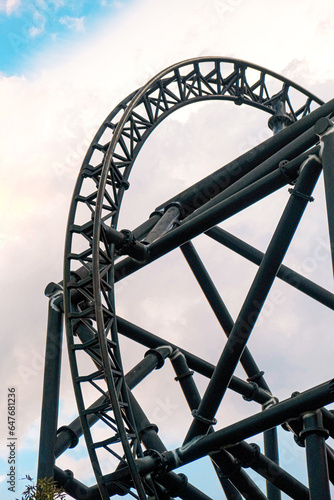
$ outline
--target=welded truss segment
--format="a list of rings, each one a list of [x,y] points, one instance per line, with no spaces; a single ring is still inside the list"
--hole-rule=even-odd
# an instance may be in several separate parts
[[[208,495],[189,483],[184,475],[173,470],[208,454],[211,458],[227,500],[244,498],[278,500],[283,492],[295,499],[314,498],[315,490],[321,486],[324,500],[328,497],[328,481],[334,481],[334,453],[324,440],[314,436],[311,420],[334,436],[333,416],[323,407],[334,400],[333,381],[328,382],[281,403],[271,394],[269,386],[246,345],[253,327],[276,276],[333,310],[334,295],[283,265],[282,261],[307,204],[321,170],[320,157],[324,166],[329,228],[332,240],[334,221],[332,186],[333,163],[332,158],[332,123],[328,118],[334,111],[334,100],[326,104],[294,83],[260,67],[241,61],[223,58],[199,58],[174,65],[161,72],[144,86],[123,100],[107,118],[97,133],[85,157],[73,195],[65,247],[64,308],[70,363],[79,417],[58,431],[54,452],[57,457],[84,436],[97,484],[89,489],[56,467],[54,475],[76,499],[84,494],[87,499],[108,499],[113,496],[127,494],[140,499],[168,499],[174,497],[188,499],[209,500]],[[173,112],[188,104],[211,100],[228,100],[238,105],[247,104],[270,114],[269,125],[276,135],[159,205],[148,219],[132,231],[116,229],[123,195],[130,186],[129,177],[134,162],[144,142],[159,123]],[[115,303],[115,284],[179,247],[227,338],[217,366],[118,316]],[[186,445],[168,451],[131,390],[156,368],[161,368],[166,358],[170,358],[193,416],[193,421],[185,438]],[[258,265],[258,271],[237,319],[233,320],[192,240],[203,233]],[[222,229],[217,225],[291,183],[291,196],[266,252],[262,253]],[[319,464],[318,472],[310,463],[309,476],[313,478],[328,465],[330,474],[323,474],[322,483],[310,481],[308,489],[279,465],[276,426],[283,424],[299,439],[305,439],[307,449],[316,450]],[[214,418],[228,388],[261,405],[261,411],[228,427],[216,430]],[[120,334],[151,349],[128,374],[124,374],[118,336]],[[208,386],[201,398],[192,377],[192,369],[208,378]],[[246,472],[249,467],[267,480],[266,496]],[[255,446],[243,441],[260,432],[264,433],[264,454]],[[234,373],[239,361],[247,374],[247,381],[236,377]],[[301,414],[308,411],[312,417],[302,419]]]

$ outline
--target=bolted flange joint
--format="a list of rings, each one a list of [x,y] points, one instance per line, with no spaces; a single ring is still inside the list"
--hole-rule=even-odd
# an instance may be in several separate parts
[[[157,451],[152,449],[149,449],[144,451],[144,456],[148,456],[152,457],[155,461],[155,470],[153,474],[157,478],[163,477],[168,470],[168,465],[163,455]]]
[[[79,439],[77,435],[70,427],[66,426],[61,426],[57,431],[57,436],[63,432],[68,434],[70,438],[70,444],[68,447],[68,448],[72,448],[76,447],[79,442]]]
[[[103,226],[101,234],[105,234],[104,235],[106,239],[109,244],[115,244],[115,249],[118,255],[127,255],[139,261],[145,261],[148,255],[149,251],[148,246],[136,240],[133,234],[130,230],[124,229],[119,231],[111,227]]]

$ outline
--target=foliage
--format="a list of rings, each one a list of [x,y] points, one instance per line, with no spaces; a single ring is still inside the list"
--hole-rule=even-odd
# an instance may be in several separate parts
[[[26,490],[22,494],[21,500],[66,500],[65,494],[57,485],[53,478],[47,478],[39,480],[37,484],[33,484],[32,479],[29,475],[25,477],[30,481],[30,484],[26,485]]]

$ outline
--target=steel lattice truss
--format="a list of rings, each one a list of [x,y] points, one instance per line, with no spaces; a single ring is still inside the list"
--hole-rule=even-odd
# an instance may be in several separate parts
[[[69,357],[79,417],[68,426],[58,429],[55,445],[59,391],[59,358],[48,362],[46,367],[40,450],[39,477],[52,476],[75,498],[107,499],[115,495],[129,494],[136,498],[165,499],[177,497],[188,499],[209,499],[206,495],[173,470],[209,454],[222,488],[222,499],[280,499],[282,491],[294,499],[330,498],[329,481],[334,482],[334,453],[325,441],[328,434],[334,436],[334,416],[324,406],[334,401],[334,381],[329,381],[280,403],[273,395],[247,346],[247,342],[276,276],[329,308],[334,310],[334,294],[281,264],[322,170],[324,174],[331,246],[334,242],[333,157],[333,125],[330,117],[334,110],[334,101],[325,104],[315,96],[275,73],[242,61],[216,57],[189,60],[166,69],[120,103],[109,115],[98,131],[86,155],[76,185],[70,210],[66,242],[64,280],[59,285],[49,284],[46,292],[50,299],[48,340],[61,352],[61,315],[65,316]],[[255,107],[270,114],[269,126],[275,132],[272,137],[156,208],[149,218],[133,231],[116,229],[122,198],[129,185],[129,176],[134,162],[147,137],[163,119],[185,105],[205,100],[226,100]],[[227,337],[226,343],[216,366],[170,342],[116,315],[114,285],[179,246]],[[166,358],[170,359],[193,416],[193,421],[184,440],[176,450],[167,450],[158,435],[156,426],[150,422],[131,390],[156,368],[162,367]],[[235,323],[192,243],[192,239],[202,233],[258,265],[258,270]],[[216,225],[290,183],[290,197],[265,255]],[[283,425],[306,444],[309,486],[303,485],[278,465],[277,425]],[[75,445],[83,434],[97,483],[89,488],[55,466],[54,458]],[[215,416],[228,388],[261,406],[258,413],[217,431]],[[151,349],[128,374],[124,374],[118,337],[119,333]],[[267,497],[246,472],[248,466],[267,480]],[[208,378],[208,387],[201,398],[192,376],[194,371]],[[110,453],[118,467],[105,472],[100,459],[101,451]],[[264,433],[264,452],[244,440],[258,433]],[[239,361],[247,374],[247,381],[234,375]],[[86,389],[96,394],[94,404],[86,403]],[[98,421],[100,431],[98,435],[92,431]]]

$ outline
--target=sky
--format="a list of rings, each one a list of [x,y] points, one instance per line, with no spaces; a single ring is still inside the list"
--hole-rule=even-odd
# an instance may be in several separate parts
[[[68,212],[75,183],[85,152],[102,121],[121,100],[170,64],[197,56],[221,56],[246,60],[281,74],[301,85],[325,101],[333,97],[334,70],[331,64],[334,35],[334,4],[329,0],[291,2],[266,0],[134,0],[130,1],[0,0],[0,207],[0,262],[2,306],[0,395],[2,440],[0,458],[0,491],[3,498],[12,500],[24,490],[26,474],[36,477],[47,311],[48,303],[43,291],[47,283],[62,280],[63,252]],[[120,227],[134,228],[165,200],[270,136],[265,113],[219,102],[189,106],[166,119],[150,137],[140,153],[131,178],[131,187],[120,218]],[[275,395],[282,399],[332,378],[332,312],[280,283],[275,283],[249,345]],[[176,251],[166,256],[162,264],[156,263],[118,285],[116,308],[119,314],[215,363],[223,346],[221,332],[180,253]],[[314,196],[285,260],[287,265],[333,292],[322,177]],[[169,447],[178,447],[191,421],[182,396],[177,391],[170,366],[167,362],[164,368],[156,372],[135,392],[150,417],[159,426],[161,435]],[[256,271],[255,267],[201,236],[194,242],[235,320]],[[287,188],[228,221],[223,227],[264,251],[288,198]],[[16,494],[7,491],[8,453],[6,447],[8,387],[15,387],[17,396],[18,482]],[[59,425],[65,425],[77,416],[66,352],[64,347]],[[282,465],[305,482],[305,466],[302,452],[284,432],[280,431]],[[94,484],[84,445],[78,447],[59,459],[59,467],[73,470],[78,479]],[[233,394],[228,394],[225,411],[219,413],[219,425],[225,425],[257,411],[256,405],[242,401]],[[206,493],[214,498],[221,498],[208,464],[198,463],[184,471],[200,488],[207,482]],[[123,340],[125,372],[138,362],[145,351]],[[198,386],[203,393],[206,381],[197,376]]]

